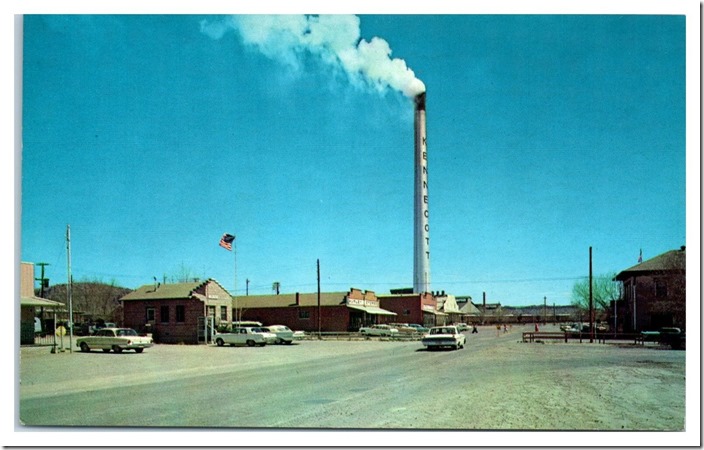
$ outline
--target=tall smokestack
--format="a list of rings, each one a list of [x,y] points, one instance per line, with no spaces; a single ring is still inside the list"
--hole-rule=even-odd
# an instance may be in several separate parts
[[[414,119],[415,137],[415,152],[414,225],[414,285],[413,289],[415,293],[421,293],[430,292],[429,220],[428,197],[428,181],[426,135],[426,93],[424,92],[415,97],[415,115]]]

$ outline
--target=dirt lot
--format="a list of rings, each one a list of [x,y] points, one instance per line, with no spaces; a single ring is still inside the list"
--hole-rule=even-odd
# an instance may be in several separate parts
[[[685,427],[685,351],[672,351],[652,345],[568,343],[520,343],[522,327],[515,327],[506,334],[485,326],[477,335],[468,334],[468,347],[455,351],[425,351],[418,341],[396,342],[381,340],[343,341],[304,341],[292,346],[269,346],[262,348],[157,345],[141,354],[83,353],[50,354],[48,347],[20,349],[20,415],[25,426],[64,426],[185,427],[333,430],[361,430],[622,431],[682,431]],[[101,403],[121,405],[116,409],[94,408]]]

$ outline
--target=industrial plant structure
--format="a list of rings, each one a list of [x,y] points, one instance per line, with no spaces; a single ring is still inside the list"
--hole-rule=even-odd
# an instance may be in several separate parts
[[[415,113],[414,117],[415,139],[415,153],[414,202],[414,266],[413,293],[419,293],[430,292],[430,261],[429,238],[428,168],[426,140],[426,93],[424,92],[415,97]]]

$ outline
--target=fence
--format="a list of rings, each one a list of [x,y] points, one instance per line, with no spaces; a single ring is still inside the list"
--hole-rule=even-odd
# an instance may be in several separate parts
[[[346,340],[350,341],[359,340],[378,340],[401,341],[411,341],[420,340],[424,333],[396,333],[390,336],[371,336],[359,333],[360,332],[307,332],[301,339],[310,340]]]
[[[522,332],[522,341],[531,343],[552,340],[564,341],[566,344],[570,340],[577,340],[581,343],[585,340],[591,340],[591,333],[561,332]],[[643,344],[643,338],[641,334],[633,333],[595,333],[594,340],[599,343],[606,343],[607,340],[614,341],[632,341],[636,344]]]
[[[35,335],[34,340],[34,346],[51,346],[56,345],[57,347],[61,347],[63,342],[63,348],[68,349],[70,344],[71,340],[68,335],[63,336],[55,336],[52,334],[47,334],[45,335]],[[74,334],[73,339],[74,343],[76,338]]]

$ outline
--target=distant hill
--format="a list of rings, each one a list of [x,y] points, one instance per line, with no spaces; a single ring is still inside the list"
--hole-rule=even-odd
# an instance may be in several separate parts
[[[553,306],[549,305],[546,306],[542,305],[518,306],[502,306],[502,309],[505,314],[542,316],[546,311],[548,317],[555,315],[570,315],[575,316],[579,315],[579,311],[577,307],[570,305],[557,305]]]
[[[119,299],[133,290],[131,289],[100,282],[73,282],[72,287],[72,304],[74,313],[76,316],[76,321],[93,319],[92,320],[102,319],[106,321],[119,322],[122,317],[121,305]],[[59,284],[45,289],[44,298],[51,300],[58,301],[68,305],[67,284]],[[38,289],[36,295],[40,295]],[[78,319],[79,315],[82,319]]]

